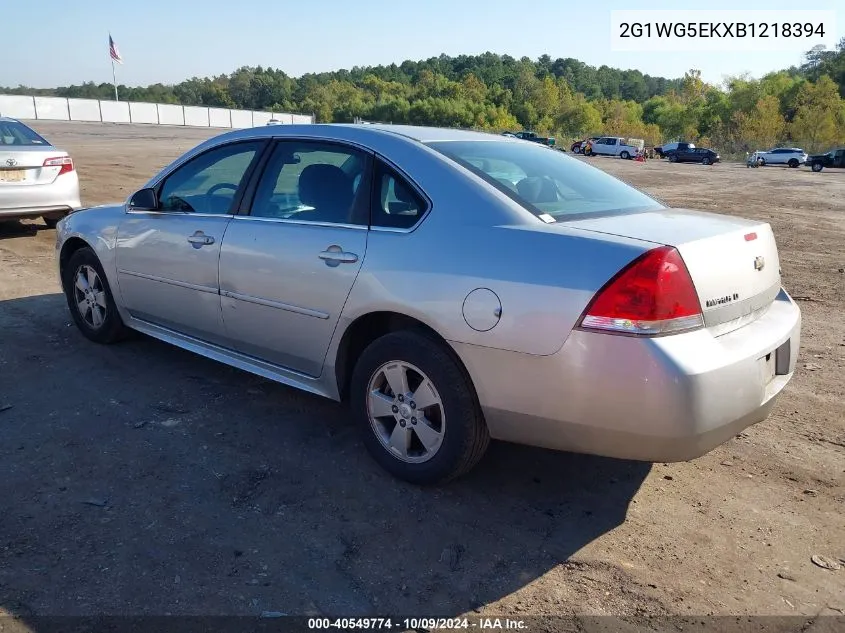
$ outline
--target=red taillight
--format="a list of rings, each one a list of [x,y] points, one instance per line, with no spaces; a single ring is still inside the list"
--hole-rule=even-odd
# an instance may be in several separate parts
[[[73,163],[71,157],[57,157],[55,158],[49,158],[44,161],[43,167],[49,167],[60,166],[60,170],[57,175],[61,175],[74,170]]]
[[[699,299],[687,268],[678,251],[674,247],[662,246],[646,252],[631,263],[612,279],[596,294],[579,323],[582,328],[633,334],[650,335],[672,333],[702,327],[704,322]]]

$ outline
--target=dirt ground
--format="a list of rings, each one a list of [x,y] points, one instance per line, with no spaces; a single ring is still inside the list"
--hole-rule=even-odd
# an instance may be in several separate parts
[[[342,407],[145,338],[107,347],[90,344],[73,327],[55,275],[54,234],[37,220],[0,226],[0,609],[24,615],[147,614],[407,614],[610,614],[632,616],[734,614],[811,615],[845,613],[845,567],[829,571],[812,563],[814,554],[845,561],[845,173],[723,164],[712,167],[594,158],[593,163],[675,206],[712,210],[770,221],[778,238],[785,286],[800,302],[805,322],[798,370],[771,417],[704,457],[688,463],[649,465],[496,444],[472,474],[442,489],[417,489],[388,477],[368,458]],[[122,199],[173,158],[214,132],[160,127],[42,123],[33,126],[75,157],[87,206]]]

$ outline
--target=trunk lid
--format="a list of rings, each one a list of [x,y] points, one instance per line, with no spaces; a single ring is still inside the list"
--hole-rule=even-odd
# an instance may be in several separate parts
[[[632,238],[677,247],[688,269],[700,301],[706,326],[718,335],[737,329],[761,316],[776,298],[781,288],[780,265],[775,239],[770,224],[712,213],[677,209],[665,209],[651,212],[583,219],[565,223],[568,227]]]
[[[0,144],[0,188],[11,185],[34,185],[49,184],[56,180],[61,167],[57,166],[44,167],[43,164],[46,159],[68,156],[68,152],[57,150],[51,146],[23,146],[5,147]]]

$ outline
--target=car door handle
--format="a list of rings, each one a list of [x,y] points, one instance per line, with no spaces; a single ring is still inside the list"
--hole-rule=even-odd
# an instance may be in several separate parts
[[[191,244],[196,248],[199,248],[205,245],[209,245],[214,243],[215,241],[214,237],[206,235],[201,231],[197,231],[186,239]]]
[[[333,245],[318,255],[320,259],[325,261],[327,265],[337,265],[341,263],[353,263],[358,261],[358,255],[354,253],[344,251],[340,246]]]

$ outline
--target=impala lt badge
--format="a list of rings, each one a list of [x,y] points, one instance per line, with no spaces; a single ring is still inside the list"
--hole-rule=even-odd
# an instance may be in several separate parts
[[[755,270],[760,271],[765,267],[765,261],[764,257],[760,256],[757,256],[754,261],[754,266]]]

